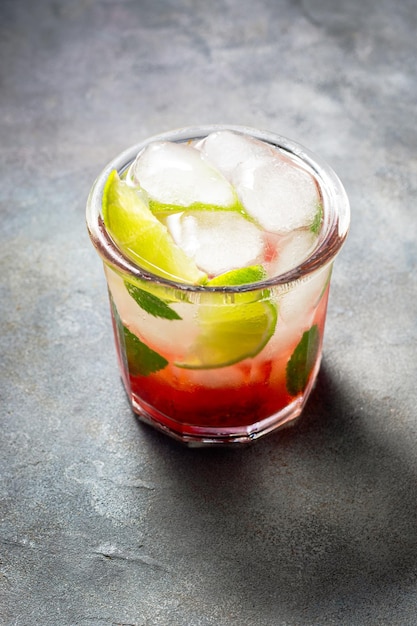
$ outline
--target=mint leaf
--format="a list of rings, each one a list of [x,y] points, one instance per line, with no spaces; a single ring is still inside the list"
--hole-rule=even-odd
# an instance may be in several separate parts
[[[312,223],[310,227],[310,231],[314,234],[317,235],[319,234],[322,223],[323,217],[323,206],[320,202],[317,206],[317,210],[314,218]]]
[[[320,333],[317,325],[314,325],[307,331],[303,335],[300,341],[294,351],[287,365],[286,372],[286,383],[287,389],[290,395],[294,396],[304,391],[307,385],[311,373],[316,361],[318,354],[320,342]]]
[[[153,316],[170,320],[178,320],[182,319],[178,314],[178,313],[162,300],[149,292],[139,288],[126,281],[125,284],[127,290],[131,296],[142,309]]]
[[[169,362],[162,356],[150,348],[136,337],[127,327],[123,326],[123,330],[124,342],[129,370],[130,375],[137,376],[147,376],[164,368]]]
[[[116,325],[117,333],[120,346],[122,359],[125,367],[128,371],[130,375],[136,376],[140,375],[147,376],[164,368],[169,363],[165,358],[150,348],[145,344],[125,326],[123,324],[112,297],[110,297],[111,307]]]

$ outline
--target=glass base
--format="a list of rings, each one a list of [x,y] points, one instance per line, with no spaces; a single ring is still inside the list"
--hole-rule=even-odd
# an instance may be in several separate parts
[[[131,391],[127,378],[122,374],[122,380],[132,408],[140,421],[150,426],[189,447],[203,447],[247,445],[268,434],[280,429],[294,425],[300,416],[316,382],[322,359],[321,352],[317,359],[308,383],[304,391],[294,398],[294,400],[273,414],[259,421],[238,426],[218,426],[214,427],[194,425],[187,422],[180,422],[168,416],[146,402]]]
[[[305,397],[296,400],[279,412],[262,421],[249,426],[239,427],[230,427],[223,429],[193,426],[188,424],[181,424],[164,416],[152,415],[156,411],[151,412],[135,401],[132,406],[140,421],[149,425],[178,441],[190,447],[234,446],[251,443],[261,437],[271,432],[294,424],[301,413],[305,402]]]
[[[280,429],[294,425],[302,412],[317,378],[321,357],[317,362],[309,383],[304,392],[298,396],[289,404],[276,413],[262,420],[249,425],[230,427],[232,426],[211,428],[206,426],[203,427],[179,422],[161,413],[135,396],[130,398],[133,410],[137,415],[139,420],[151,426],[165,434],[189,447],[233,446],[249,444],[263,436]]]

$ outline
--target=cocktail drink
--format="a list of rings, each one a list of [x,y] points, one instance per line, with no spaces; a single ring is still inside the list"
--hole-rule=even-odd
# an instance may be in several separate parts
[[[246,443],[299,417],[319,371],[332,264],[346,237],[349,224],[349,204],[342,185],[332,169],[305,148],[281,136],[240,127],[198,127],[158,135],[126,151],[109,164],[95,182],[88,201],[87,222],[91,238],[104,263],[118,359],[123,382],[134,411],[146,422],[189,445]]]

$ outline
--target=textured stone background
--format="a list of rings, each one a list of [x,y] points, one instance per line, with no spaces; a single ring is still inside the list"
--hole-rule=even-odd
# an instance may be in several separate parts
[[[417,6],[414,0],[353,0],[343,3],[330,0],[72,0],[1,0],[0,5],[0,261],[1,265],[0,624],[7,626],[313,626],[416,625],[417,616],[417,536],[416,513],[417,442],[416,344],[417,334],[416,100]],[[188,451],[137,422],[128,407],[117,372],[102,269],[85,231],[84,210],[87,193],[98,171],[120,150],[156,132],[198,123],[244,123],[287,135],[316,151],[333,165],[345,184],[353,206],[351,235],[335,267],[325,342],[325,361],[316,387],[300,424],[240,451]]]

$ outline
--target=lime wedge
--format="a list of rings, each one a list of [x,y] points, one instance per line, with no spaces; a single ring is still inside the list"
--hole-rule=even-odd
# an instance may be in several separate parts
[[[221,307],[212,307],[201,311],[199,322],[200,330],[198,341],[189,352],[184,360],[175,364],[179,367],[190,369],[208,369],[228,366],[247,358],[256,356],[265,346],[274,332],[277,316],[275,307],[269,302],[259,302],[236,305],[225,305]]]
[[[198,317],[199,333],[197,338],[184,359],[175,364],[179,367],[190,369],[207,369],[223,367],[236,363],[244,359],[256,356],[266,345],[274,332],[277,320],[277,310],[275,305],[271,302],[268,290],[260,290],[258,294],[254,296],[253,292],[233,294],[233,301],[230,301],[231,294],[208,293],[199,308]],[[209,281],[208,286],[223,285],[233,285],[251,283],[264,278],[264,269],[260,266],[253,266],[228,272]]]
[[[196,284],[206,282],[206,274],[199,270],[194,261],[180,248],[174,242],[166,227],[154,216],[148,207],[147,202],[141,191],[130,186],[120,178],[116,171],[112,171],[108,178],[103,193],[103,216],[104,222],[111,236],[124,253],[146,270],[165,278],[186,283]]]

